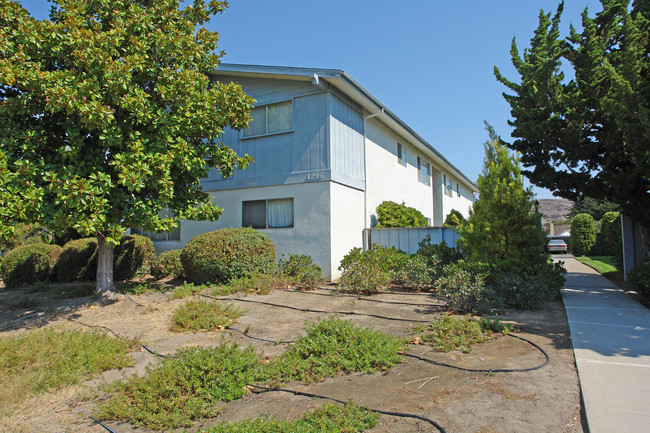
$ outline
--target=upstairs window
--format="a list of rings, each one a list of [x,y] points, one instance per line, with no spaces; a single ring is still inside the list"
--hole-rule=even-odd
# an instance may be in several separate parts
[[[418,156],[417,160],[418,166],[418,178],[420,182],[430,186],[430,174],[431,168],[429,163],[423,160]]]
[[[397,149],[398,163],[403,166],[406,166],[406,151],[405,146],[398,142],[397,145]]]
[[[283,132],[292,130],[292,101],[287,101],[253,108],[251,112],[252,121],[249,123],[249,127],[243,131],[243,137],[250,137]]]
[[[453,196],[453,183],[450,177],[445,174],[443,174],[443,180],[445,188],[445,194],[451,197]]]
[[[283,199],[274,199],[264,200],[244,201],[242,204],[242,227],[250,227],[258,229],[275,228],[289,228],[294,227],[294,211],[293,198],[287,198]]]

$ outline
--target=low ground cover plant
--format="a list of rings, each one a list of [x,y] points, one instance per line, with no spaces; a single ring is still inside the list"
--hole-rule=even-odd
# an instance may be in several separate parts
[[[463,317],[459,318],[447,315],[442,317],[432,324],[428,326],[421,325],[413,331],[417,336],[419,342],[431,344],[435,350],[442,352],[448,352],[454,350],[459,350],[465,353],[470,353],[472,345],[486,341],[495,338],[499,335],[509,333],[513,328],[509,325],[503,324],[497,319],[493,320],[487,319],[480,321],[470,317]]]
[[[89,379],[96,374],[109,369],[127,367],[133,363],[126,355],[135,345],[134,341],[115,338],[102,333],[79,331],[57,331],[50,329],[41,329],[27,332],[15,337],[4,337],[0,339],[0,383],[4,384],[0,390],[0,408],[8,409],[37,394],[42,393],[54,388],[61,388]]]
[[[326,319],[306,324],[307,335],[296,340],[282,356],[268,365],[262,377],[275,382],[283,382],[294,380],[309,382],[319,381],[340,372],[350,372],[359,371],[368,374],[386,370],[399,363],[403,362],[403,358],[397,353],[405,346],[405,340],[390,336],[369,328],[361,328],[349,320],[342,320],[334,315]]]
[[[378,415],[351,403],[344,405],[326,403],[319,408],[303,415],[292,421],[277,420],[270,416],[262,416],[252,420],[246,420],[235,423],[224,422],[202,431],[204,433],[302,433],[338,432],[356,433],[365,431],[375,426],[378,420]]]
[[[193,283],[184,282],[181,286],[177,287],[172,291],[170,295],[169,294],[170,299],[182,299],[186,297],[194,295],[201,292],[210,287],[207,285],[196,285]]]
[[[216,302],[203,300],[190,300],[175,310],[172,317],[172,323],[171,330],[178,332],[191,331],[189,332],[207,331],[226,328],[230,327],[244,312],[244,310],[238,309],[232,304],[224,304]]]
[[[138,426],[162,430],[166,430],[181,426],[188,426],[196,419],[216,416],[219,412],[218,403],[231,401],[239,398],[248,392],[246,384],[254,381],[257,375],[259,359],[252,346],[244,349],[236,344],[224,342],[213,348],[191,348],[180,351],[173,357],[163,359],[161,363],[147,368],[146,374],[142,376],[136,375],[108,386],[106,390],[112,394],[109,400],[99,405],[99,417],[104,420],[126,420]]]
[[[233,279],[247,276],[255,272],[265,274],[271,274],[275,268],[275,247],[267,235],[251,228],[227,228],[199,235],[190,240],[181,252],[181,261],[188,281],[198,284],[209,283],[227,283]]]
[[[224,296],[236,293],[252,293],[265,295],[278,288],[284,287],[288,287],[294,284],[294,279],[283,275],[269,274],[254,273],[244,277],[231,280],[228,284],[222,285],[216,288],[212,294],[215,296]]]
[[[322,283],[322,270],[318,265],[314,264],[311,256],[302,254],[298,255],[291,254],[285,260],[284,256],[278,261],[278,269],[281,275],[292,278],[299,287],[305,289],[316,289],[321,281]]]
[[[39,243],[23,245],[12,250],[2,260],[0,271],[6,288],[11,289],[39,282],[47,281],[50,277],[56,261],[62,250],[60,246]]]

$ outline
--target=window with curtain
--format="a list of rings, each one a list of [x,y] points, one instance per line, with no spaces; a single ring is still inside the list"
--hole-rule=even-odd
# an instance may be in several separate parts
[[[252,120],[249,124],[248,128],[243,131],[243,137],[251,137],[288,131],[292,130],[292,100],[283,102],[256,107],[251,110],[251,114]]]
[[[177,220],[177,226],[169,232],[156,233],[156,232],[142,230],[141,228],[131,228],[131,234],[135,234],[145,236],[149,238],[154,242],[165,241],[180,241],[180,227],[181,223]],[[173,212],[166,207],[159,212],[158,217],[161,218],[173,218],[174,216]]]
[[[244,201],[242,204],[242,226],[261,229],[268,228],[289,228],[294,227],[294,211],[293,198],[286,198],[282,199],[272,199],[266,200]]]

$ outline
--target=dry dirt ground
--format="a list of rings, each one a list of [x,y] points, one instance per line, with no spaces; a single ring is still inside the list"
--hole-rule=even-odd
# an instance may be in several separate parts
[[[415,414],[435,420],[449,432],[582,432],[580,409],[580,393],[567,322],[562,303],[546,303],[543,309],[531,312],[507,311],[502,316],[505,321],[515,324],[519,334],[542,346],[551,359],[547,366],[534,371],[510,373],[472,373],[430,364],[410,358],[383,374],[342,374],[315,384],[289,383],[285,387],[354,402],[372,408]],[[121,296],[112,304],[102,305],[88,298],[57,300],[51,292],[29,294],[24,290],[0,291],[0,336],[14,335],[35,327],[50,327],[60,329],[85,328],[69,318],[89,325],[104,326],[125,337],[136,337],[159,353],[171,353],[181,348],[195,345],[212,346],[227,338],[245,345],[254,345],[259,352],[270,357],[279,355],[288,346],[253,340],[233,331],[180,334],[169,331],[170,313],[188,299],[170,300],[166,294],[153,293],[129,297]],[[112,381],[136,373],[143,374],[146,365],[160,362],[158,358],[143,350],[130,353],[136,365],[122,370],[110,371],[82,385],[66,388],[30,399],[10,416],[0,418],[0,432],[66,432],[93,433],[103,431],[101,427],[65,404],[66,400],[76,402],[79,409],[93,413],[95,403],[102,395],[97,389],[102,382]],[[428,322],[443,314],[439,301],[425,293],[386,293],[364,298],[338,294],[330,286],[310,292],[277,290],[269,295],[238,295],[233,298],[332,312],[355,312]],[[544,363],[544,356],[529,344],[511,337],[500,338],[474,347],[470,354],[433,352],[426,345],[409,345],[407,351],[439,361],[471,368],[523,368]],[[233,300],[235,305],[247,310],[234,327],[242,330],[249,328],[250,335],[276,340],[292,339],[304,334],[304,323],[327,317],[327,313],[311,313],[258,303]],[[234,421],[270,413],[280,419],[289,419],[320,405],[323,401],[279,392],[248,395],[224,406],[220,416],[195,424],[189,432],[225,420]],[[343,315],[358,324],[398,336],[410,336],[414,323],[359,315]],[[381,416],[379,423],[371,432],[432,432],[437,430],[426,422],[390,416]],[[117,433],[148,431],[123,423],[109,423]]]

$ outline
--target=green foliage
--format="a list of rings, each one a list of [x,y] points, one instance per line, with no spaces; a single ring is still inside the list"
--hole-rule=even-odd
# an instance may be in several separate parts
[[[446,241],[439,244],[432,244],[429,234],[419,242],[419,248],[416,254],[423,257],[427,260],[427,265],[434,278],[440,276],[444,266],[456,262],[462,258],[462,254],[454,248],[447,246]]]
[[[549,263],[543,268],[530,273],[522,271],[493,271],[488,279],[489,291],[500,305],[524,309],[535,309],[545,301],[558,300],[565,280],[566,271],[559,263],[553,264]]]
[[[280,288],[287,288],[295,284],[295,278],[281,275],[265,274],[254,273],[248,276],[231,280],[227,285],[217,287],[213,292],[213,296],[223,296],[239,292],[244,293],[252,293],[264,295],[271,293],[274,290]]]
[[[453,227],[458,227],[461,223],[465,221],[465,219],[461,212],[458,211],[454,209],[452,209],[450,213],[446,216],[444,223],[444,226]]]
[[[172,250],[163,252],[156,257],[151,268],[152,275],[157,279],[168,277],[177,278],[183,274],[183,268],[180,259],[181,250]]]
[[[405,283],[418,290],[422,289],[433,284],[433,274],[431,269],[429,266],[429,261],[423,256],[415,254],[409,257],[409,259],[404,269]]]
[[[96,374],[106,370],[126,367],[132,364],[126,355],[133,346],[133,341],[115,339],[105,334],[75,331],[57,331],[50,329],[42,329],[29,331],[13,337],[0,337],[0,381],[3,385],[0,389],[0,407],[7,408],[20,404],[32,396],[54,389],[58,389],[90,379]]]
[[[193,283],[184,282],[182,286],[175,288],[170,295],[170,299],[181,299],[201,292],[209,287],[208,285],[196,285]]]
[[[345,289],[356,293],[369,294],[376,293],[381,287],[385,287],[393,282],[403,282],[406,278],[405,271],[410,257],[401,250],[376,244],[369,251],[363,251],[359,248],[352,249],[341,261],[339,268],[342,272],[339,284]]]
[[[619,207],[618,205],[607,200],[596,199],[589,197],[583,197],[575,202],[574,206],[571,209],[570,216],[572,217],[584,213],[589,214],[593,217],[595,221],[601,220],[605,214],[612,212],[618,212]]]
[[[182,250],[181,259],[186,276],[189,281],[196,283],[226,283],[233,279],[247,276],[253,273],[271,273],[275,268],[275,248],[268,236],[251,228],[227,228],[199,235],[190,240]]]
[[[599,273],[605,276],[612,276],[621,272],[619,265],[613,257],[609,256],[591,256],[587,257],[575,257],[575,259],[583,263],[597,271]],[[622,276],[618,279],[622,279]]]
[[[130,282],[122,285],[119,289],[119,293],[129,294],[133,294],[138,295],[140,294],[153,292],[162,293],[170,290],[169,287],[159,283],[151,282],[146,282],[142,283],[138,282]]]
[[[28,244],[16,248],[9,252],[3,259],[1,265],[1,274],[6,288],[11,289],[41,281],[47,281],[50,277],[58,256],[60,255],[62,250],[60,246],[45,244]]]
[[[287,277],[294,279],[300,288],[309,289],[316,289],[322,280],[322,270],[318,265],[314,264],[311,257],[307,255],[295,255],[291,254],[287,259],[281,258],[278,263],[278,268],[281,274]]]
[[[215,302],[200,300],[190,300],[175,310],[172,317],[173,323],[171,330],[178,332],[189,331],[193,332],[202,331],[208,331],[230,327],[245,311],[238,309],[232,304],[222,304]]]
[[[400,204],[390,201],[384,201],[376,208],[377,218],[377,228],[408,227],[424,227],[428,225],[427,220],[421,212],[414,208],[406,206],[404,203]]]
[[[547,261],[549,256],[546,250],[546,236],[537,223],[539,215],[535,206],[532,190],[524,188],[519,161],[516,155],[511,155],[503,141],[496,134],[492,127],[487,125],[490,140],[485,143],[485,156],[483,172],[478,179],[479,198],[474,202],[469,219],[460,226],[461,238],[459,242],[462,250],[471,260],[496,264],[504,270],[529,269]]]
[[[465,317],[459,318],[451,316],[445,315],[429,326],[420,326],[413,331],[423,343],[431,343],[434,349],[440,352],[449,352],[453,350],[459,350],[465,353],[469,353],[473,344],[481,343],[494,338],[500,334],[506,334],[512,330],[511,326],[502,324],[498,319],[494,320],[486,319],[479,321],[470,317]]]
[[[63,246],[63,249],[58,259],[53,272],[55,280],[61,282],[90,281],[96,279],[97,267],[97,240],[94,238],[84,238],[70,241]]]
[[[495,307],[495,298],[486,282],[489,275],[490,266],[485,263],[471,261],[462,260],[446,265],[443,270],[443,276],[437,279],[437,289],[439,294],[447,299],[448,306],[454,311],[479,313],[487,311]]]
[[[10,250],[26,244],[41,243],[50,243],[51,237],[46,228],[38,224],[33,224],[17,223],[13,229],[12,234],[6,237],[0,236],[0,250]]]
[[[213,348],[190,348],[178,352],[174,358],[164,358],[161,363],[154,366],[148,366],[145,376],[135,375],[124,381],[115,383],[109,390],[113,392],[110,400],[99,405],[99,417],[104,420],[125,420],[142,427],[161,430],[167,430],[180,426],[189,426],[196,419],[216,416],[218,412],[217,403],[231,401],[241,397],[247,393],[246,384],[255,380],[259,359],[252,346],[242,350],[238,345],[224,342]]]
[[[574,217],[572,222],[570,238],[571,252],[575,255],[580,256],[588,254],[591,249],[596,243],[596,231],[594,218],[587,214],[579,214]]]
[[[130,235],[122,238],[119,245],[114,248],[114,276],[115,280],[126,280],[145,275],[149,272],[156,257],[156,252],[152,240],[146,237],[138,235]]]
[[[268,364],[265,374],[271,380],[282,382],[296,380],[307,382],[319,381],[338,372],[349,372],[360,371],[368,374],[386,370],[404,360],[397,353],[403,348],[405,341],[376,331],[371,328],[361,328],[349,320],[342,320],[334,315],[324,320],[309,323],[306,328],[307,335],[296,340],[280,358]]]
[[[293,421],[280,421],[265,415],[252,420],[246,420],[235,423],[223,422],[206,430],[202,430],[203,433],[248,433],[252,432],[261,433],[310,433],[333,432],[359,433],[376,426],[379,415],[354,405],[350,403],[344,406],[330,403],[326,403],[312,412],[305,414]]]
[[[633,1],[631,8],[628,1],[601,1],[603,10],[590,17],[586,10],[582,17],[582,26],[572,27],[569,36],[561,39],[559,31],[563,2],[554,15],[541,13],[529,48],[521,56],[514,39],[511,50],[512,61],[520,78],[519,84],[508,80],[495,68],[496,78],[512,91],[504,96],[511,108],[514,143],[510,146],[521,153],[527,176],[534,185],[550,189],[560,196],[574,200],[585,197],[610,200],[619,205],[622,213],[650,228],[650,160],[647,156],[650,127],[648,80],[650,65],[648,53],[650,34],[650,13],[646,1]]]
[[[244,168],[253,160],[247,155],[241,158],[218,140],[225,128],[241,129],[247,127],[252,99],[246,96],[238,84],[212,82],[207,74],[217,68],[222,54],[218,49],[218,34],[203,27],[212,16],[225,10],[225,1],[197,1],[183,6],[177,1],[54,0],[49,20],[35,20],[15,1],[3,1],[0,11],[2,62],[0,66],[0,190],[0,237],[7,239],[18,222],[39,222],[57,234],[71,227],[83,236],[100,236],[107,241],[107,246],[116,245],[127,228],[136,227],[151,231],[169,231],[176,225],[175,219],[216,220],[222,211],[199,184],[214,167],[227,179],[235,168]],[[158,216],[165,207],[171,210],[175,218]]]
[[[635,266],[628,274],[630,283],[635,286],[638,294],[643,297],[647,300],[650,300],[650,258],[646,257],[645,260]]]
[[[603,250],[604,254],[614,256],[622,263],[622,244],[621,223],[620,212],[608,212],[603,215],[600,226],[601,235]]]

